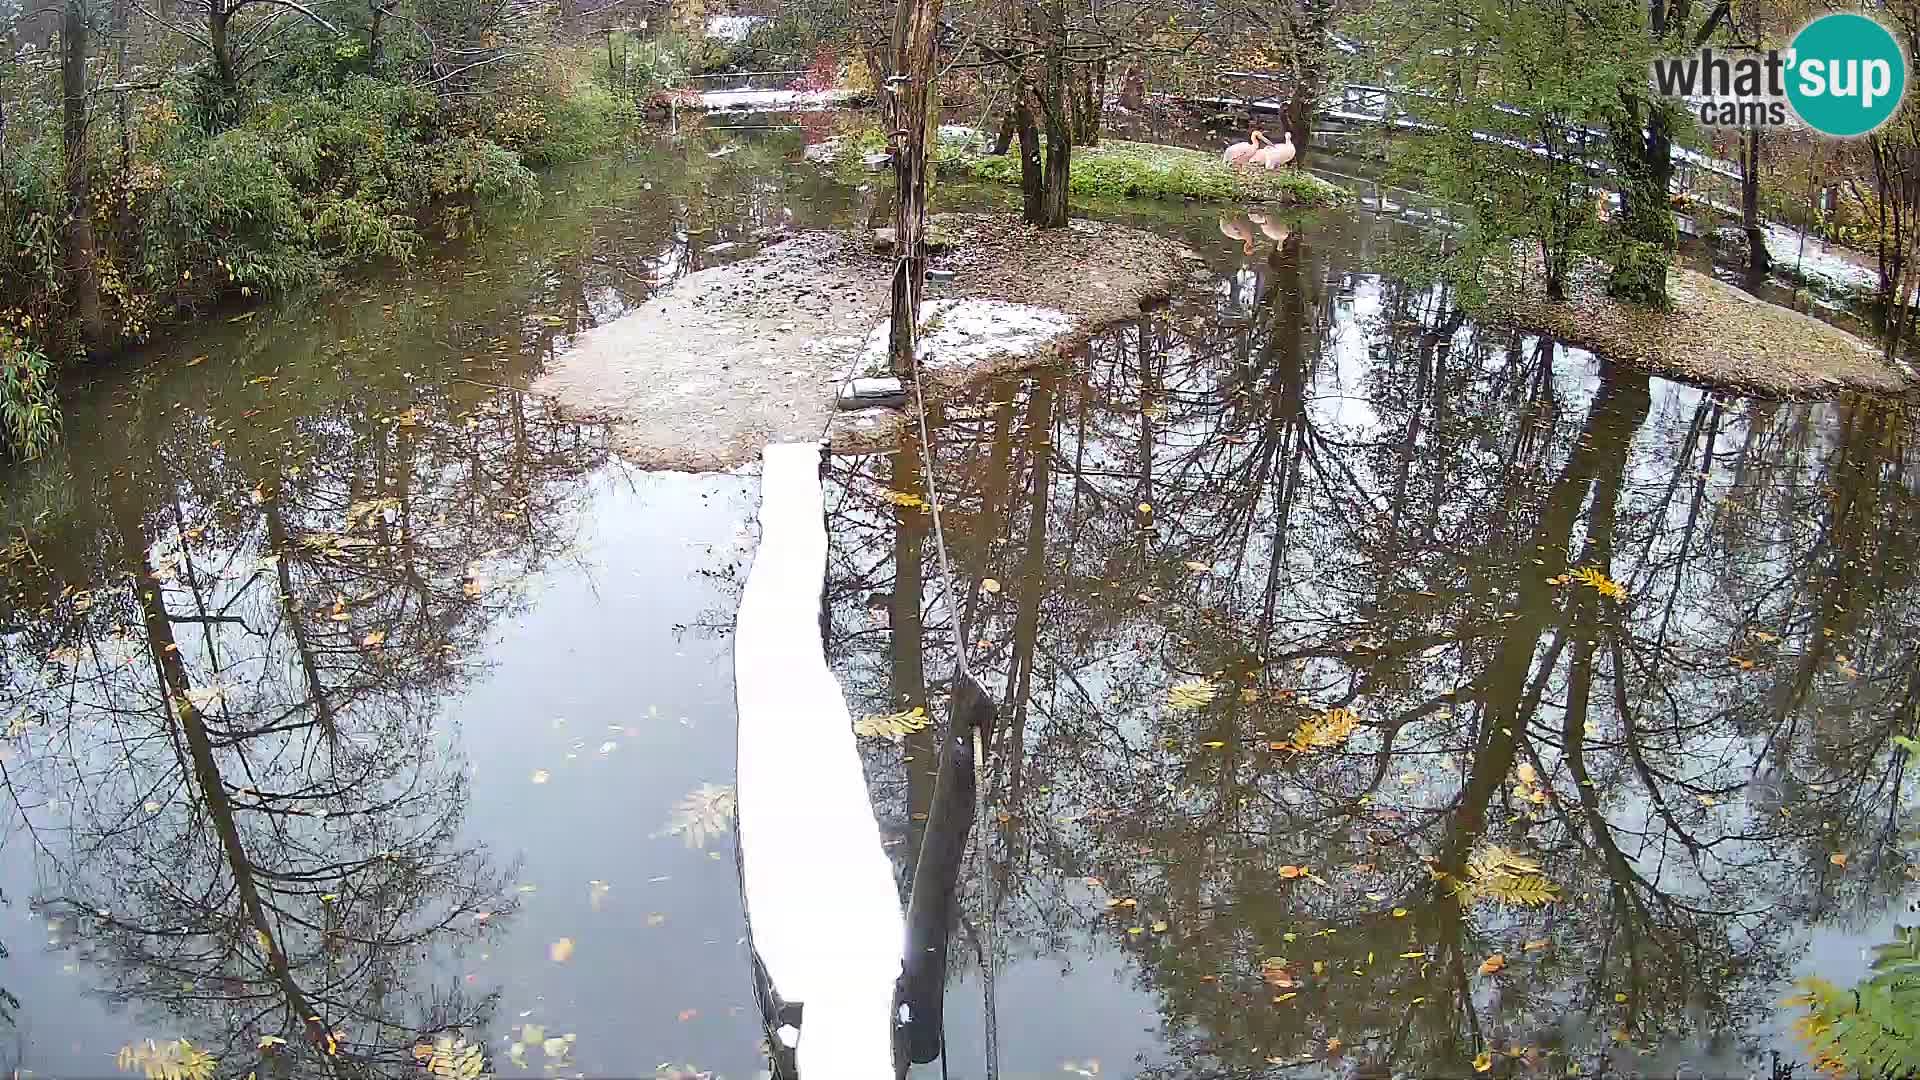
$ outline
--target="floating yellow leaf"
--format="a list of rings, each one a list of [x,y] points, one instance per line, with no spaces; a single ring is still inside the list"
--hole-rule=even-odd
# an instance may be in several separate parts
[[[1165,921],[1154,921],[1151,927],[1154,933],[1165,933],[1169,928],[1169,924]]]
[[[898,739],[927,727],[929,723],[924,706],[916,706],[910,709],[890,714],[869,714],[854,722],[854,733],[859,736]]]
[[[1213,740],[1202,744],[1204,748],[1215,749],[1222,748],[1227,744],[1223,741]]]
[[[1400,958],[1407,959],[1424,959],[1427,954],[1422,951],[1409,951],[1399,954]]]
[[[1306,869],[1296,865],[1288,864],[1280,867],[1278,871],[1281,877],[1290,879],[1300,877],[1307,873]]]
[[[1177,711],[1192,711],[1203,707],[1213,700],[1217,691],[1216,685],[1208,679],[1197,678],[1179,683],[1170,688],[1168,692],[1168,707]]]
[[[566,963],[574,953],[575,945],[571,938],[564,937],[552,943],[549,948],[550,959],[557,964]]]
[[[1318,716],[1304,721],[1287,743],[1275,745],[1298,752],[1306,752],[1316,749],[1329,749],[1339,746],[1348,738],[1359,723],[1359,716],[1351,710],[1344,708],[1334,708]]]
[[[116,1065],[121,1071],[141,1073],[150,1080],[210,1080],[218,1066],[212,1057],[183,1038],[160,1043],[149,1040],[141,1046],[124,1046],[116,1056]]]
[[[999,593],[1002,587],[999,581],[992,578],[986,578],[981,583],[984,590],[989,593]]]
[[[911,493],[888,490],[884,490],[882,494],[888,501],[896,505],[908,508],[925,508],[928,504],[919,496]]]
[[[653,835],[680,835],[687,848],[703,848],[708,840],[718,835],[731,824],[736,810],[736,796],[732,786],[705,783],[688,794],[674,810],[666,827]]]
[[[1543,938],[1526,941],[1523,947],[1523,951],[1529,952],[1542,950],[1550,948],[1551,943]]]
[[[1409,913],[1408,909],[1401,907],[1397,907],[1392,910],[1392,916],[1396,918],[1405,918]]]
[[[1483,960],[1479,967],[1479,973],[1483,975],[1495,975],[1506,967],[1506,959],[1504,953],[1496,953]]]
[[[1297,992],[1289,992],[1277,996],[1273,999],[1273,1003],[1277,1004],[1286,1002],[1297,997]]]
[[[1196,572],[1206,572],[1211,570],[1211,565],[1197,561],[1188,561],[1184,564],[1187,569]]]
[[[1837,867],[1843,867],[1847,864],[1848,857],[1844,852],[1836,851],[1830,855],[1830,863]]]
[[[1625,601],[1628,593],[1621,584],[1610,578],[1597,567],[1583,567],[1573,573],[1575,580],[1596,590],[1602,597],[1617,601]]]
[[[1625,1004],[1629,1000],[1627,994],[1623,993],[1616,993],[1614,998],[1617,1003]]]
[[[1486,1072],[1492,1069],[1493,1059],[1490,1052],[1483,1050],[1473,1060],[1473,1066],[1476,1072]]]
[[[1327,1053],[1330,1055],[1338,1054],[1343,1047],[1343,1041],[1337,1037],[1332,1037],[1327,1040],[1326,1045]]]
[[[375,630],[367,634],[363,639],[362,644],[367,647],[377,647],[383,644],[386,637],[385,631]]]
[[[1138,935],[1144,933],[1144,928],[1139,926],[1135,926],[1127,929],[1127,933],[1130,935]]]
[[[533,771],[530,778],[532,783],[537,784],[544,784],[548,782],[550,778],[549,771],[542,769],[538,769]]]

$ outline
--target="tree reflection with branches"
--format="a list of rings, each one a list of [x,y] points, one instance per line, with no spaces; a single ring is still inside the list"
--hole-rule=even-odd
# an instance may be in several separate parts
[[[1466,320],[1446,295],[1351,270],[1341,248],[1297,229],[1210,299],[1147,314],[1092,341],[1077,371],[1008,379],[944,405],[933,437],[968,646],[1005,693],[987,881],[968,881],[970,910],[999,927],[999,966],[1017,957],[1124,950],[1161,1011],[1164,1062],[1141,1061],[1139,1076],[1242,1076],[1334,1059],[1367,1074],[1411,1066],[1460,1072],[1752,1067],[1809,928],[1869,919],[1915,874],[1898,841],[1913,794],[1891,740],[1916,725],[1915,451],[1896,408],[1868,402],[1772,405],[1694,390]],[[847,538],[829,583],[835,662],[853,687],[888,669],[939,670],[945,618],[915,514],[880,495],[899,483],[883,456],[847,464],[834,536]],[[914,752],[874,749],[876,792],[913,787]],[[875,631],[855,597],[891,596],[890,632]],[[1168,696],[1178,684],[1205,687],[1197,707]],[[1320,743],[1338,709],[1359,722]]]

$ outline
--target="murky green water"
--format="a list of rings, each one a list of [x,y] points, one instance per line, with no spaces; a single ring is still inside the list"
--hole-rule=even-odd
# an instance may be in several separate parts
[[[1001,1076],[1250,1076],[1309,1071],[1469,1074],[1485,1049],[1494,1074],[1768,1070],[1770,1050],[1793,1051],[1777,1001],[1798,974],[1851,979],[1912,903],[1911,784],[1889,740],[1916,725],[1915,453],[1904,414],[1873,404],[1773,405],[1708,395],[1463,323],[1380,273],[1409,224],[1358,210],[1321,213],[1245,249],[1208,211],[1103,207],[1181,236],[1210,255],[1213,285],[1097,340],[1082,368],[991,385],[935,417],[934,448],[970,658],[1002,705],[994,781],[949,993],[949,1076],[983,1076],[987,964]],[[790,167],[796,134],[734,131],[557,176],[541,209],[344,294],[205,325],[74,392],[63,453],[6,477],[1,986],[19,1001],[0,1025],[0,1067],[54,1077],[110,1074],[120,1048],[187,1038],[229,1076],[319,1073],[417,1074],[416,1046],[459,1038],[500,1074],[755,1076],[764,1066],[725,806],[734,752],[728,624],[752,545],[753,478],[638,473],[519,388],[557,348],[693,268],[750,253],[763,230],[854,221],[862,197]],[[828,649],[856,715],[942,702],[953,638],[924,512],[884,492],[923,494],[913,448],[833,464]],[[869,777],[890,848],[906,864],[931,799],[931,750],[923,736],[868,741]]]

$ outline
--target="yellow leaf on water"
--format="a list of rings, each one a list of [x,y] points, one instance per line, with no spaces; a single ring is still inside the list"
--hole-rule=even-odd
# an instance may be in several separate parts
[[[368,633],[364,638],[362,642],[363,646],[372,647],[377,647],[383,644],[386,636],[384,631],[376,630]]]
[[[884,498],[896,505],[909,508],[924,508],[928,505],[920,496],[909,493],[890,490],[884,490],[882,494]]]
[[[574,953],[575,945],[571,938],[564,937],[552,943],[549,948],[549,954],[551,961],[557,964],[566,963]]]
[[[1297,992],[1289,992],[1280,995],[1273,998],[1273,1003],[1277,1004],[1286,1002],[1297,997]]]
[[[1127,933],[1130,935],[1138,935],[1144,933],[1144,928],[1139,926],[1136,926],[1128,928]]]
[[[1543,950],[1551,947],[1551,943],[1543,938],[1526,941],[1523,947],[1523,951],[1529,952],[1534,951]]]
[[[547,770],[541,769],[537,769],[532,772],[531,777],[531,782],[535,784],[546,784],[550,778],[550,775]]]
[[[1188,570],[1196,572],[1206,572],[1212,569],[1210,565],[1199,561],[1188,561],[1184,564]]]
[[[1399,954],[1400,958],[1409,959],[1424,959],[1427,954],[1422,951],[1409,951]]]
[[[984,590],[989,593],[999,593],[1001,590],[1001,584],[998,580],[991,578],[986,578],[981,583]]]
[[[1616,993],[1614,997],[1616,1003],[1625,1004],[1629,999],[1627,994],[1623,993]]]
[[[1485,959],[1479,966],[1479,972],[1483,975],[1495,975],[1506,967],[1506,959],[1503,953],[1496,953]]]
[[[1222,748],[1227,744],[1223,741],[1213,740],[1202,744],[1204,748],[1215,749]]]
[[[1303,753],[1311,750],[1333,748],[1343,744],[1359,724],[1359,716],[1348,708],[1334,708],[1318,716],[1304,721],[1286,744],[1275,744],[1277,748],[1284,748]]]
[[[1493,1060],[1490,1052],[1483,1050],[1473,1060],[1473,1066],[1476,1072],[1487,1072],[1492,1068]]]
[[[1165,933],[1169,928],[1169,924],[1165,921],[1155,921],[1152,925],[1153,932],[1158,933]]]
[[[1843,867],[1847,864],[1848,857],[1844,852],[1835,851],[1830,857],[1830,863],[1835,866],[1839,867]]]
[[[1401,907],[1395,907],[1392,912],[1393,917],[1398,918],[1405,918],[1409,913],[1408,909]]]
[[[1282,878],[1297,878],[1303,876],[1307,871],[1303,868],[1296,865],[1288,864],[1280,867],[1278,872]]]
[[[907,710],[886,714],[869,714],[854,722],[854,731],[857,736],[899,739],[928,727],[929,722],[924,706],[917,706]]]
[[[1168,707],[1176,711],[1192,711],[1203,707],[1214,699],[1217,689],[1216,685],[1208,679],[1196,678],[1179,683],[1171,687],[1168,692]]]

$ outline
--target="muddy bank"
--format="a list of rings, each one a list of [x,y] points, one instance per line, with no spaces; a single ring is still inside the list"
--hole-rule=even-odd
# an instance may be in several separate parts
[[[840,414],[833,403],[845,373],[884,365],[882,349],[891,262],[867,234],[809,232],[784,241],[745,261],[694,273],[616,322],[589,331],[551,364],[534,386],[575,419],[609,422],[614,448],[642,466],[708,472],[754,461],[767,441],[816,439],[831,419],[834,444],[869,444],[890,437],[898,415],[875,410]],[[1075,220],[1067,230],[1036,231],[1008,215],[954,215],[932,219],[954,245],[932,259],[923,312],[925,361],[931,382],[949,386],[995,371],[1041,364],[1076,349],[1097,327],[1135,315],[1144,303],[1167,297],[1199,260],[1178,243],[1117,224]]]
[[[1874,344],[1811,316],[1767,302],[1696,271],[1674,266],[1667,277],[1672,310],[1663,314],[1613,300],[1605,295],[1604,268],[1594,263],[1576,271],[1568,285],[1569,300],[1553,303],[1537,292],[1494,292],[1487,313],[1490,320],[1545,334],[1663,376],[1770,397],[1819,399],[1848,391],[1899,393],[1915,386],[1914,372],[1899,360],[1888,363]]]

